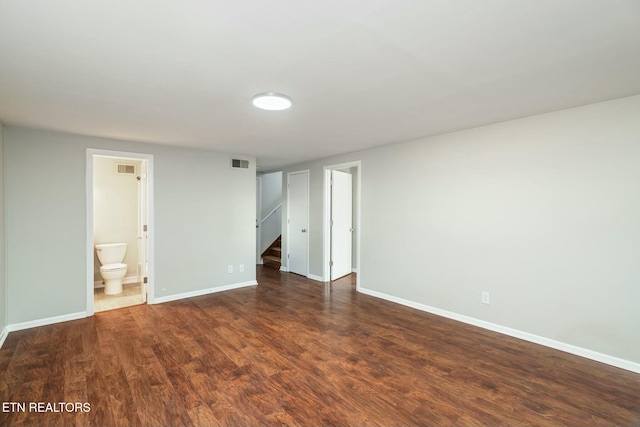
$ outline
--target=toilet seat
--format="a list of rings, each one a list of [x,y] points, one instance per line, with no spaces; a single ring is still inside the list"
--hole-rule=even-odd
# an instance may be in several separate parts
[[[127,264],[121,263],[113,263],[115,264],[110,264],[104,265],[100,267],[100,271],[109,271],[126,270],[127,268]]]

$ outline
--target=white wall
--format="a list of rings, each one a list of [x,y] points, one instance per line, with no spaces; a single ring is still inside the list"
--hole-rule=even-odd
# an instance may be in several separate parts
[[[310,274],[322,276],[322,166],[361,159],[362,222],[360,284],[364,289],[512,329],[640,364],[640,309],[640,157],[640,95],[365,151],[293,166],[284,172],[310,168]],[[481,291],[491,292],[491,305],[480,302]],[[286,252],[286,227],[282,249]]]
[[[7,312],[6,289],[6,272],[5,231],[5,188],[4,184],[5,180],[4,147],[4,127],[0,122],[0,334],[7,324]]]
[[[277,206],[282,200],[282,172],[274,172],[260,175],[262,186],[262,198],[261,202],[262,214],[262,219]]]
[[[137,178],[140,174],[141,161],[133,159],[119,159],[111,157],[94,156],[93,167],[94,189],[93,193],[94,231],[94,244],[113,243],[120,242],[127,243],[127,250],[123,262],[128,265],[126,277],[136,277],[141,275],[138,250],[139,194],[139,182]],[[133,164],[135,168],[135,175],[117,173],[117,164]],[[96,256],[94,260],[94,281],[102,281],[99,269],[100,263]]]
[[[90,148],[151,154],[154,160],[155,258],[155,298],[167,297],[255,280],[255,159],[250,158],[250,169],[231,169],[230,155],[200,150],[113,140],[9,126],[5,130],[7,230],[8,322],[13,324],[86,311],[86,263],[86,149]],[[227,273],[227,264],[234,264],[234,274]],[[238,271],[238,264],[246,265],[243,274]]]

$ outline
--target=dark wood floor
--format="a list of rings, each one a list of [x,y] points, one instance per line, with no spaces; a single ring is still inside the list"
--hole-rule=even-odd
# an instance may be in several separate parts
[[[261,426],[280,425],[329,426],[530,425],[543,426],[640,425],[640,375],[356,293],[351,276],[327,285],[290,274],[258,269],[259,286],[157,305],[143,305],[101,313],[91,318],[11,333],[0,351],[0,397],[3,402],[89,402],[91,412],[0,412],[0,425],[66,426],[77,425],[108,426],[218,426]]]

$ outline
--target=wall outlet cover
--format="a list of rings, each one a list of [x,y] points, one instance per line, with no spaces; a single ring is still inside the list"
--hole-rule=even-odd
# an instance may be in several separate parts
[[[481,294],[481,300],[483,304],[490,304],[490,293],[487,291],[483,291]]]

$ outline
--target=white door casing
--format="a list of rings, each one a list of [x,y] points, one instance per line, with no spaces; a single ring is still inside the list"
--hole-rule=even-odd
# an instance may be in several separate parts
[[[143,298],[147,297],[148,303],[155,304],[154,291],[154,239],[153,232],[154,228],[153,195],[153,154],[147,154],[86,148],[86,174],[85,178],[86,198],[86,280],[86,316],[91,316],[95,313],[94,306],[94,259],[95,255],[93,226],[94,222],[93,195],[94,191],[93,182],[93,156],[99,156],[141,160],[146,167],[147,178],[145,188],[146,210],[145,214],[147,229],[144,261],[137,261],[143,266],[142,270],[148,279],[146,286],[140,288],[146,288]]]
[[[262,202],[262,180],[259,176],[256,180],[256,264],[262,264],[261,251],[261,230]]]
[[[348,274],[352,273],[352,207],[353,203],[352,192],[352,174],[340,171],[332,170],[331,197],[331,260],[330,264],[331,280],[335,280]]]
[[[337,170],[343,171],[349,169],[352,175],[352,192],[353,197],[352,202],[353,229],[352,234],[353,239],[352,242],[356,246],[352,246],[352,271],[358,273],[356,277],[356,289],[360,290],[363,273],[360,267],[361,243],[361,194],[362,172],[362,162],[359,160],[354,161],[324,166],[323,195],[323,230],[322,234],[323,266],[321,280],[326,281],[331,281],[331,270],[330,266],[331,256],[331,181],[332,171]]]
[[[288,271],[295,273],[300,274],[306,277],[308,273],[309,215],[309,170],[288,173],[287,212],[288,263]]]
[[[141,161],[141,168],[139,178],[139,206],[138,211],[139,215],[138,230],[138,245],[139,261],[141,268],[138,273],[141,281],[141,294],[143,303],[147,301],[148,285],[148,221],[148,165],[146,160]]]

